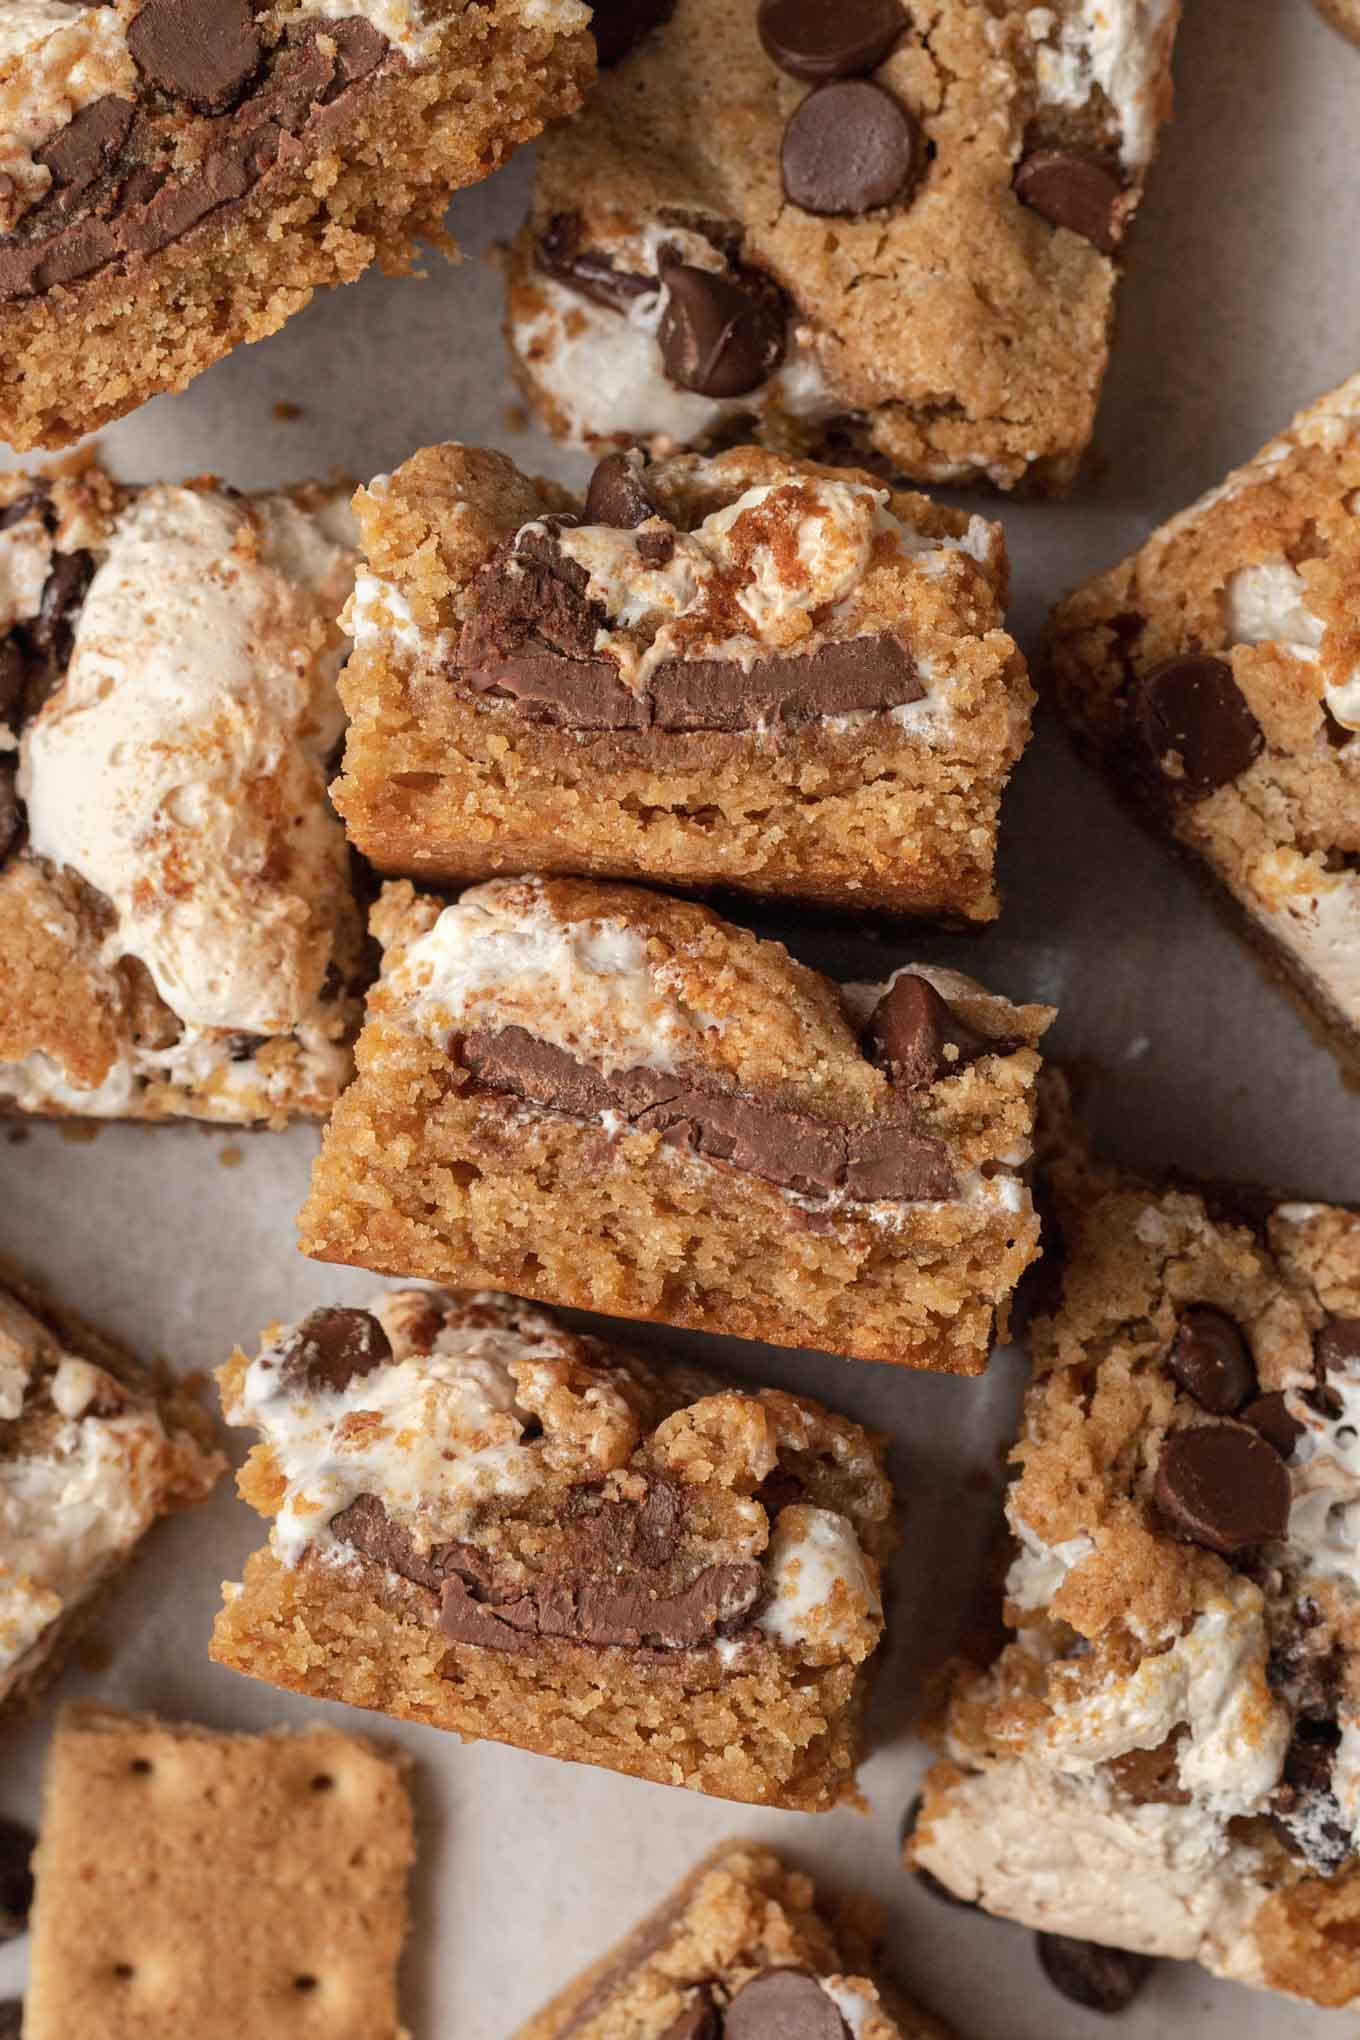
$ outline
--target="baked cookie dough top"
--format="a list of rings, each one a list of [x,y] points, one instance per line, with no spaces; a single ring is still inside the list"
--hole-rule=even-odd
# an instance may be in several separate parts
[[[816,1405],[769,1389],[748,1394],[681,1365],[662,1372],[571,1332],[544,1311],[503,1296],[406,1289],[380,1295],[368,1311],[328,1309],[273,1334],[253,1363],[239,1353],[221,1376],[228,1420],[256,1427],[263,1436],[240,1480],[244,1496],[276,1517],[270,1543],[283,1563],[375,1564],[438,1597],[438,1625],[452,1640],[510,1651],[551,1635],[602,1646],[739,1650],[744,1641],[775,1641],[810,1664],[859,1663],[874,1651],[882,1630],[878,1563],[889,1547],[891,1499],[875,1439]]]
[[[344,727],[335,684],[346,643],[335,621],[353,583],[353,526],[342,492],[316,487],[248,499],[210,484],[119,489],[95,469],[77,481],[0,478],[0,907],[37,941],[44,900],[48,933],[104,977],[128,974],[167,1014],[167,1028],[100,1044],[47,1036],[39,997],[48,963],[36,959],[31,1003],[16,960],[0,1028],[0,1089],[26,1109],[134,1111],[140,1081],[219,1086],[226,1117],[270,1084],[253,1055],[268,1038],[292,1036],[307,1068],[279,1078],[288,1088],[336,1088],[346,1068],[345,1014],[333,973],[338,937],[352,915],[343,832],[324,800],[326,762]]]
[[[1360,583],[1360,376],[1314,405],[1227,480],[1156,533],[1139,553],[1078,591],[1055,612],[1052,635],[1053,682],[1061,711],[1138,800],[1158,804],[1175,833],[1196,850],[1352,1030],[1360,1027],[1360,625],[1354,592]]]
[[[826,11],[778,0],[733,8],[726,0],[683,0],[601,80],[582,117],[545,145],[530,224],[512,268],[509,327],[529,385],[559,433],[592,443],[697,444],[755,414],[776,439],[804,445],[862,436],[900,471],[939,481],[979,473],[1009,487],[1032,466],[1064,479],[1088,437],[1107,347],[1118,251],[1170,100],[1168,68],[1178,0],[1062,0],[1049,7],[940,0],[904,7],[891,0]]]
[[[611,1131],[658,1130],[681,1152],[752,1173],[825,1212],[852,1202],[890,1226],[903,1203],[959,1199],[998,1212],[1023,1209],[1031,1095],[1047,1008],[1013,1006],[952,973],[913,968],[858,994],[857,1022],[837,986],[705,908],[622,887],[574,880],[498,880],[469,890],[451,907],[389,886],[373,923],[390,954],[368,1014],[440,1045],[475,1089],[604,1124]]]
[[[1001,627],[1006,589],[1005,545],[997,524],[934,508],[921,497],[888,490],[851,471],[839,472],[745,448],[710,459],[687,455],[646,464],[639,454],[612,454],[596,468],[580,517],[535,503],[536,485],[506,469],[501,494],[516,525],[507,536],[485,528],[486,509],[470,510],[450,542],[468,579],[447,592],[361,573],[350,615],[357,644],[380,638],[439,666],[481,702],[569,730],[761,731],[776,739],[780,725],[819,718],[845,729],[849,719],[885,711],[926,745],[947,742],[958,716],[977,712],[986,688],[1005,695],[1017,754],[1027,732],[1029,699],[1019,655]],[[380,525],[389,484],[382,477],[357,498],[362,529]]]

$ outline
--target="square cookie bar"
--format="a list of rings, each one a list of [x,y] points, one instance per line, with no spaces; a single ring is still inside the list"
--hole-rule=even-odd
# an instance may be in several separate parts
[[[1360,617],[1360,376],[1300,414],[1289,430],[1207,496],[1152,535],[1140,552],[1079,590],[1056,611],[1051,629],[1050,692],[1079,749],[1105,773],[1115,793],[1186,854],[1238,927],[1326,1033],[1340,1056],[1360,1074]]]
[[[959,1672],[909,1856],[951,1890],[991,1911],[1061,1935],[1200,1962],[1217,1974],[1335,2006],[1360,1996],[1360,1604],[1356,1586],[1360,1530],[1360,1213],[1241,1190],[1155,1186],[1090,1165],[1069,1148],[1050,1174],[1060,1231],[1061,1300],[1028,1329],[1034,1368],[1006,1511],[1016,1542],[1005,1607],[1013,1638],[990,1669]]]
[[[1055,488],[1070,482],[1090,436],[1107,358],[1121,250],[1170,101],[1169,63],[1180,0],[1111,5],[1105,0],[934,0],[926,7],[893,1],[680,0],[600,83],[580,119],[547,138],[528,220],[509,259],[507,330],[520,382],[551,431],[599,451],[636,441],[659,451],[753,434],[782,449],[847,455],[895,476]]]
[[[450,0],[119,0],[21,0],[0,10],[0,438],[19,448],[64,444],[189,379],[238,345],[273,333],[321,287],[353,281],[375,260],[393,274],[410,269],[417,237],[449,245],[441,223],[451,191],[483,178],[549,119],[574,110],[594,64],[579,0],[500,0],[474,7]]]
[[[951,972],[901,970],[887,986],[843,989],[705,908],[645,891],[581,880],[493,880],[446,907],[403,884],[386,886],[372,923],[387,952],[357,1051],[359,1074],[332,1116],[300,1220],[301,1246],[311,1256],[468,1288],[501,1287],[556,1303],[882,1361],[979,1373],[1016,1281],[1037,1250],[1038,1225],[1025,1181],[1040,1038],[1050,1009],[1015,1006]]]
[[[678,1362],[658,1365],[577,1334],[541,1310],[501,1295],[396,1289],[365,1310],[319,1309],[293,1327],[272,1327],[255,1361],[238,1352],[219,1376],[227,1418],[262,1435],[238,1479],[243,1497],[274,1521],[268,1546],[249,1560],[243,1585],[228,1587],[211,1646],[215,1661],[294,1690],[722,1797],[816,1812],[854,1798],[860,1715],[883,1627],[879,1569],[895,1543],[881,1439],[810,1401],[771,1389],[743,1390]]]
[[[343,832],[325,797],[328,764],[345,722],[334,683],[346,646],[336,621],[353,585],[353,526],[342,492],[313,486],[249,499],[214,483],[123,488],[91,467],[74,479],[0,476],[0,1114],[140,1119],[189,1117],[235,1124],[323,1116],[348,1076],[365,951]]]
[[[356,648],[340,685],[351,720],[337,802],[356,844],[384,871],[443,882],[521,871],[656,879],[976,922],[997,913],[993,871],[1000,794],[1028,736],[1032,698],[1023,658],[1003,627],[1008,571],[1001,527],[880,486],[867,475],[794,461],[753,448],[655,461],[614,453],[598,465],[583,501],[522,475],[504,456],[449,444],[424,451],[356,497],[364,556],[351,616]]]
[[[410,2040],[398,2018],[395,1974],[406,1926],[406,1882],[415,1849],[404,1759],[365,1740],[320,1726],[294,1733],[228,1735],[92,1705],[64,1709],[49,1759],[37,1856],[31,1968],[23,2031],[29,2040],[274,2040],[296,2033],[341,2040]]]
[[[573,1982],[514,2035],[514,2040],[679,2040],[887,2040],[950,2040],[946,2028],[866,1973],[876,1954],[878,1911],[869,1901],[850,1900],[835,1909],[822,1900],[809,1876],[788,1870],[770,1848],[740,1842],[717,1848],[633,1934]]]
[[[57,1670],[67,1647],[96,1610],[103,1589],[132,1559],[143,1536],[160,1517],[206,1498],[224,1469],[208,1420],[186,1388],[151,1373],[129,1354],[34,1286],[10,1263],[0,1258],[0,1719],[31,1701]]]

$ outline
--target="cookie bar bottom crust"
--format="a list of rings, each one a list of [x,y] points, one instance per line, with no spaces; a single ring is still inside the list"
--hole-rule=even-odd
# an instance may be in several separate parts
[[[106,273],[0,310],[0,436],[14,449],[61,446],[117,418],[158,393],[176,389],[240,344],[269,336],[306,304],[316,288],[353,282],[376,260],[389,275],[409,272],[417,239],[453,250],[442,224],[450,193],[484,177],[551,118],[574,110],[590,67],[586,35],[565,38],[473,10],[464,11],[445,29],[443,52],[428,69],[387,71],[368,91],[338,139],[312,148],[291,170],[272,176],[223,218],[212,218],[161,253],[128,269]]]
[[[739,1801],[813,1812],[857,1801],[853,1780],[866,1673],[848,1666],[791,1669],[772,1646],[747,1650],[750,1672],[728,1673],[714,1649],[666,1654],[603,1649],[545,1638],[521,1656],[448,1641],[432,1629],[418,1592],[394,1581],[309,1562],[289,1569],[264,1549],[247,1561],[243,1583],[218,1616],[210,1652],[215,1662],[285,1688],[488,1740]]]
[[[359,1738],[318,1726],[295,1734],[226,1735],[88,1705],[67,1708],[61,1716],[49,1763],[36,1868],[32,1967],[23,2028],[30,2040],[178,2040],[276,2040],[283,2033],[324,2032],[328,2040],[409,2040],[397,2017],[395,1974],[406,1924],[405,1881],[414,1853],[412,1814],[404,1782],[405,1760]]]
[[[655,1320],[873,1360],[967,1374],[986,1367],[996,1320],[1038,1244],[1038,1221],[1031,1211],[987,1213],[960,1202],[903,1206],[900,1227],[881,1225],[845,1206],[830,1220],[807,1214],[790,1198],[756,1177],[673,1156],[653,1132],[611,1141],[602,1126],[526,1111],[497,1111],[451,1090],[448,1060],[391,1023],[370,1020],[360,1058],[363,1076],[338,1102],[299,1222],[302,1250],[315,1258],[448,1283],[459,1290],[495,1289],[635,1319]]]

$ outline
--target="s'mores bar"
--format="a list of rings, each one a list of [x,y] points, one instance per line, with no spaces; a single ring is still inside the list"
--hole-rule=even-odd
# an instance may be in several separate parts
[[[190,1393],[151,1372],[0,1259],[0,1719],[31,1701],[59,1668],[64,1652],[96,1609],[103,1588],[130,1563],[142,1538],[159,1518],[207,1497],[226,1464],[212,1448],[211,1426]]]
[[[1054,614],[1051,639],[1051,694],[1077,745],[1140,816],[1184,852],[1238,927],[1326,1033],[1337,1053],[1360,1073],[1360,515],[1360,375],[1297,416],[1291,428],[1209,494],[1152,535],[1140,552],[1077,591]]]
[[[1180,0],[935,1],[928,8],[899,1],[678,0],[644,12],[655,25],[600,81],[581,118],[546,138],[529,216],[508,263],[507,331],[519,380],[550,431],[600,452],[635,442],[663,451],[754,436],[782,450],[850,458],[890,475],[1054,489],[1070,483],[1090,436],[1108,355],[1123,247],[1171,100],[1170,60]]]
[[[230,1735],[85,1704],[64,1709],[52,1746],[44,1788],[30,1976],[22,2029],[26,2040],[279,2040],[287,2034],[327,2040],[411,2040],[398,2016],[396,1973],[406,1926],[406,1884],[415,1849],[406,1759],[366,1740],[319,1725],[292,1733]]]
[[[446,882],[528,870],[724,888],[963,921],[987,921],[998,911],[993,871],[1001,790],[1028,737],[1032,697],[1022,656],[1003,628],[1008,566],[1000,526],[879,485],[871,477],[741,447],[711,459],[612,454],[597,466],[583,500],[523,475],[502,455],[448,444],[422,452],[357,496],[363,558],[351,614],[356,647],[341,684],[351,723],[336,801],[355,843],[384,872]]]
[[[574,110],[594,67],[586,7],[573,0],[272,0],[70,0],[12,0],[0,9],[0,438],[19,448],[61,445],[186,382],[239,344],[273,333],[321,287],[354,281],[375,260],[392,274],[410,270],[417,238],[452,247],[441,224],[451,192],[483,178],[550,119]]]
[[[1016,1548],[1005,1591],[1012,1639],[989,1670],[958,1673],[909,1856],[956,1895],[1048,1932],[1204,1963],[1213,1973],[1336,2007],[1360,1998],[1360,1466],[1360,1213],[1238,1189],[1156,1186],[1098,1167],[1070,1149],[1057,1156],[1050,1178],[1060,1232],[1061,1300],[1028,1331],[1034,1369],[1006,1508]]]
[[[247,498],[213,482],[124,488],[91,467],[77,479],[0,476],[0,1114],[151,1120],[183,1117],[241,1124],[323,1116],[348,1076],[365,952],[342,828],[325,800],[327,766],[344,724],[335,681],[346,645],[336,621],[353,584],[353,526],[342,492],[318,486]]]
[[[493,880],[446,907],[403,883],[386,887],[371,922],[387,954],[357,1051],[359,1073],[330,1120],[299,1226],[305,1253],[464,1289],[496,1286],[563,1304],[870,1359],[969,1373],[981,1372],[1018,1277],[1037,1251],[1038,1224],[1025,1180],[1040,1040],[1050,1009],[1016,1006],[952,972],[904,968],[886,985],[843,989],[704,907],[625,886],[541,879]]]
[[[294,1690],[726,1798],[817,1812],[853,1798],[859,1724],[871,1661],[883,1634],[879,1570],[895,1541],[881,1439],[810,1401],[770,1389],[742,1390],[680,1363],[655,1364],[577,1334],[543,1311],[506,1296],[406,1289],[381,1294],[367,1310],[321,1308],[296,1325],[271,1327],[255,1360],[238,1351],[219,1376],[227,1418],[261,1433],[238,1481],[242,1496],[273,1522],[269,1541],[227,1593],[211,1646],[216,1662]]]
[[[866,1972],[877,1956],[879,1919],[871,1900],[828,1903],[805,1874],[788,1870],[771,1849],[739,1842],[716,1849],[634,1933],[577,1978],[514,2035],[514,2040],[722,2040],[930,2040],[950,2040],[945,2027]]]

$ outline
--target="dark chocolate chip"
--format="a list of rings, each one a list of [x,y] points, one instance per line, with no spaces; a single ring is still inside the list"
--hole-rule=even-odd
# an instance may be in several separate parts
[[[1014,175],[1014,189],[1019,200],[1055,226],[1075,232],[1107,256],[1114,253],[1120,238],[1119,202],[1124,192],[1123,180],[1111,160],[1089,151],[1059,148],[1039,148],[1024,158]]]
[[[894,1083],[910,1089],[926,1087],[942,1076],[953,1075],[973,1060],[999,1046],[977,1032],[957,1015],[928,980],[912,972],[899,972],[878,1003],[868,1023],[867,1036],[875,1060],[882,1064]]]
[[[674,13],[676,0],[594,0],[591,29],[596,44],[598,67],[605,70],[614,66],[654,29],[665,24]]]
[[[16,637],[10,636],[0,640],[0,722],[17,723],[21,713],[22,698],[27,672],[27,663],[22,646]]]
[[[81,108],[74,118],[41,148],[35,151],[35,159],[49,169],[55,186],[70,199],[80,195],[111,167],[131,134],[135,113],[133,102],[107,94]]]
[[[867,74],[883,62],[905,29],[908,20],[899,0],[822,0],[761,0],[756,21],[761,41],[772,61],[791,76],[814,83]]]
[[[154,87],[206,114],[225,112],[234,102],[260,64],[262,50],[250,0],[146,0],[127,30],[127,45],[142,77]]]
[[[768,379],[783,359],[786,343],[787,316],[782,296],[770,282],[746,270],[738,280],[684,263],[663,253],[660,266],[667,296],[657,335],[665,372],[676,386],[713,398],[729,398],[746,394]]]
[[[1360,1367],[1360,1317],[1334,1317],[1315,1334],[1314,1347],[1315,1362],[1322,1372],[1348,1372]]]
[[[838,2007],[814,1976],[793,1968],[767,1969],[742,1986],[729,2001],[724,2018],[724,2040],[848,2040],[847,2029]]]
[[[1258,1396],[1241,1411],[1241,1420],[1261,1435],[1286,1460],[1291,1457],[1295,1446],[1305,1427],[1289,1413],[1285,1392],[1274,1391]]]
[[[0,508],[0,531],[10,529],[32,513],[46,511],[50,500],[51,486],[45,479],[39,479],[24,493]]]
[[[642,532],[638,539],[637,548],[640,559],[649,567],[660,568],[666,566],[674,555],[675,545],[675,534],[670,528],[658,528]]]
[[[35,652],[63,667],[69,655],[75,618],[82,604],[94,571],[93,557],[87,550],[55,554],[43,589],[38,617],[26,626],[28,639]]]
[[[634,300],[657,289],[657,277],[618,269],[607,255],[583,245],[583,222],[574,214],[555,214],[539,238],[535,250],[536,266],[551,278],[593,302],[612,310],[625,312]]]
[[[1042,1933],[1035,1935],[1039,1961],[1050,1983],[1064,1998],[1086,2008],[1109,2016],[1126,2010],[1146,1984],[1153,1967],[1153,1958],[1146,1955],[1064,1936]]]
[[[0,865],[4,861],[18,836],[20,828],[20,811],[16,788],[16,768],[12,760],[7,760],[0,756]]]
[[[1246,1339],[1235,1321],[1210,1305],[1194,1305],[1182,1311],[1167,1362],[1182,1387],[1209,1413],[1222,1416],[1235,1414],[1252,1395],[1257,1385],[1255,1366]]]
[[[355,1378],[368,1374],[391,1358],[392,1348],[380,1321],[367,1310],[325,1306],[313,1312],[296,1326],[281,1354],[281,1377],[287,1386],[319,1392],[342,1393]]]
[[[1257,1432],[1236,1424],[1219,1423],[1171,1433],[1163,1445],[1155,1482],[1156,1502],[1179,1535],[1228,1557],[1286,1536],[1291,1500],[1291,1480],[1277,1452]]]
[[[885,89],[867,80],[845,80],[817,88],[805,98],[787,123],[781,150],[782,185],[789,203],[819,216],[857,216],[899,200],[914,182],[925,159],[921,131],[914,117]]]
[[[34,1891],[34,1883],[31,1866],[37,1839],[30,1829],[9,1819],[0,1818],[0,1942],[17,1937],[26,1932]]]
[[[1162,662],[1143,677],[1136,695],[1137,726],[1151,759],[1174,792],[1191,799],[1201,798],[1236,779],[1263,750],[1264,736],[1226,661],[1210,656],[1187,655]]]
[[[587,525],[602,525],[618,529],[633,529],[658,513],[645,487],[638,466],[624,452],[610,454],[598,464],[591,477],[585,501],[584,520]]]

